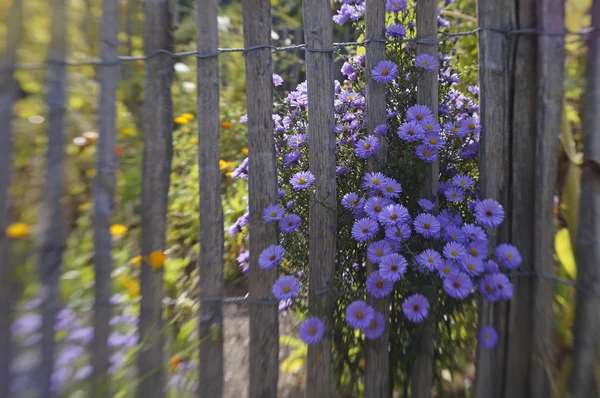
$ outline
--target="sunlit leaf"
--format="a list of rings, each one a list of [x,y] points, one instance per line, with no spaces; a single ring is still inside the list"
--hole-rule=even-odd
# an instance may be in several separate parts
[[[567,273],[572,279],[576,279],[576,264],[574,255],[572,249],[569,231],[567,228],[563,228],[558,231],[555,237],[555,249],[558,257],[563,267]]]

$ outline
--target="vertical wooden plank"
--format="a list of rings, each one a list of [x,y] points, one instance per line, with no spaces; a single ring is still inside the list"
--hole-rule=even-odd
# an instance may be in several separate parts
[[[430,398],[433,379],[433,359],[435,320],[429,317],[422,325],[422,335],[411,377],[411,398]],[[416,5],[417,33],[417,40],[431,41],[428,43],[419,43],[417,49],[418,54],[428,53],[438,60],[437,27],[437,0],[419,0]],[[428,106],[433,112],[435,118],[437,119],[438,113],[438,67],[433,71],[424,73],[418,82],[417,103]],[[437,193],[439,169],[439,162],[437,161],[424,167],[421,196],[431,200]]]
[[[309,309],[312,315],[322,317],[327,328],[332,327],[332,307],[333,301],[331,295],[320,295],[315,292],[327,287],[334,278],[336,246],[335,238],[336,220],[336,207],[335,144],[335,137],[333,133],[334,111],[333,52],[311,51],[309,49],[332,49],[333,39],[330,2],[318,0],[304,0],[303,5],[305,40],[307,48],[306,57],[308,92],[308,106],[309,166],[316,179],[314,195],[311,199],[309,234],[309,270],[310,286]],[[305,392],[305,397],[333,397],[331,338],[326,335],[319,344],[309,346],[307,360],[307,382]]]
[[[114,151],[116,140],[116,94],[119,78],[118,51],[119,43],[117,37],[119,30],[118,14],[119,10],[118,0],[103,0],[103,9],[101,37],[101,61],[114,64],[100,66],[100,79],[101,91],[99,105],[99,139],[97,153],[97,173],[94,190],[94,245],[95,249],[94,262],[95,278],[94,335],[91,354],[93,371],[91,391],[106,397],[110,391],[108,383],[109,355],[108,338],[110,331],[111,306],[109,299],[112,293],[111,274],[113,267],[112,252],[112,238],[110,232],[115,186],[115,156]]]
[[[513,91],[510,98],[512,114],[510,118],[511,125],[510,150],[512,157],[510,163],[511,171],[510,208],[505,209],[509,223],[511,241],[517,243],[523,259],[523,267],[527,270],[531,270],[533,262],[534,226],[534,188],[536,163],[535,156],[536,109],[537,99],[537,35],[518,35],[512,37],[514,50],[513,79]],[[529,389],[531,353],[532,307],[532,278],[513,278],[514,292],[510,307],[507,348],[507,356],[505,369],[504,398],[529,398]],[[517,4],[517,29],[534,29],[536,25],[535,0],[519,0]]]
[[[5,22],[7,28],[6,47],[0,63],[0,210],[0,397],[8,397],[10,374],[10,365],[12,356],[10,326],[12,321],[11,295],[14,273],[9,258],[9,246],[7,237],[5,233],[6,229],[9,224],[9,192],[12,164],[12,134],[11,130],[12,108],[16,95],[16,83],[13,78],[14,67],[17,60],[17,49],[21,34],[22,8],[22,0],[13,0]]]
[[[168,192],[171,172],[173,108],[171,96],[173,61],[171,57],[165,54],[160,54],[146,60],[146,69],[143,120],[144,143],[141,203],[141,249],[144,259],[154,251],[164,251]],[[137,395],[144,398],[160,397],[164,395],[165,380],[164,335],[162,314],[163,278],[162,269],[154,270],[145,260],[141,270],[141,306],[139,326],[141,341],[145,342],[138,355],[138,371],[140,379]],[[174,14],[173,3],[168,0],[145,0],[144,47],[145,54],[150,54],[159,49],[174,50]]]
[[[511,86],[511,74],[510,38],[497,32],[483,30],[479,36],[479,76],[480,98],[480,116],[484,131],[481,135],[480,148],[480,183],[482,198],[492,198],[498,200],[506,209],[508,205],[509,179],[510,170],[509,163],[510,128],[509,117],[509,98]],[[494,325],[500,338],[495,349],[491,350],[478,346],[476,368],[475,397],[489,398],[502,397],[504,374],[504,348],[506,337],[507,305],[503,302],[493,305],[480,298],[479,303],[479,325]],[[514,0],[478,0],[477,7],[479,26],[494,26],[511,27],[515,25]],[[508,241],[509,222],[508,218],[498,230],[488,229],[490,252],[493,252],[497,243]]]
[[[272,59],[269,49],[250,50],[245,56],[246,77],[246,90],[248,113],[249,183],[250,245],[250,256],[249,289],[250,297],[254,299],[272,299],[272,286],[277,277],[277,267],[270,270],[262,270],[258,264],[258,256],[265,248],[278,242],[277,230],[274,224],[266,224],[262,219],[262,213],[265,207],[278,201],[277,177],[272,115],[273,109]],[[250,323],[249,382],[249,398],[275,398],[277,395],[279,339],[278,308],[276,304],[255,303],[251,301],[249,311]],[[243,0],[244,39],[245,47],[271,43],[271,15],[270,2],[266,0]]]
[[[365,397],[370,398],[390,396],[389,365],[389,330],[387,326],[381,338],[365,341]],[[386,124],[386,86],[375,81],[371,76],[371,71],[381,60],[385,59],[385,42],[372,41],[366,45],[366,94],[367,130],[372,133],[379,124]],[[366,3],[365,21],[366,39],[380,39],[385,40],[385,0],[374,0]],[[387,155],[387,150],[384,136],[381,136],[381,148],[374,158],[370,158],[368,166],[370,171],[379,171],[386,161]],[[371,297],[370,302],[375,310],[384,314],[384,318],[388,324],[390,302],[387,298],[377,299]],[[369,262],[367,266],[370,273],[379,269],[377,265]]]
[[[66,243],[62,200],[64,193],[64,165],[66,94],[66,67],[64,63],[67,51],[66,38],[67,13],[65,0],[51,0],[51,39],[48,57],[49,64],[47,72],[48,135],[48,148],[46,158],[46,170],[43,194],[42,212],[40,212],[41,238],[40,254],[41,258],[40,274],[41,292],[44,299],[42,306],[42,337],[41,341],[40,380],[41,389],[40,397],[52,397],[52,378],[55,349],[55,318],[59,303],[58,283],[62,258]]]
[[[199,238],[200,242],[199,274],[200,298],[207,296],[221,296],[223,292],[223,211],[221,199],[219,160],[220,121],[219,114],[219,84],[218,57],[198,58],[198,105],[197,109],[199,144],[200,228]],[[213,338],[217,329],[222,336],[223,324],[223,305],[221,301],[201,301],[199,315],[200,361],[199,372],[200,398],[221,397],[223,390],[223,338]],[[197,22],[197,41],[199,53],[210,53],[218,50],[218,30],[217,26],[218,0],[205,1],[203,7],[198,7],[196,12]]]
[[[554,274],[554,204],[553,197],[556,189],[558,148],[562,122],[562,112],[564,88],[564,63],[565,58],[564,35],[541,35],[538,39],[538,90],[536,144],[534,223],[536,237],[534,241],[534,272],[549,274]],[[554,347],[554,315],[553,311],[554,289],[553,281],[547,278],[537,278],[533,279],[533,309],[531,387],[530,398],[546,398],[552,395],[550,370],[555,368]],[[565,0],[538,0],[536,9],[538,30],[548,32],[561,32],[565,30]]]
[[[574,337],[574,352],[572,381],[570,387],[573,398],[585,398],[593,396],[594,368],[598,344],[600,300],[600,225],[600,76],[600,31],[596,30],[589,37],[588,48],[586,90],[584,102],[582,136],[584,147],[584,165],[581,181],[581,190],[579,224],[576,249],[577,261],[577,283],[584,289],[594,294],[587,294],[581,291],[577,291]],[[594,0],[592,8],[592,26],[600,26],[600,0]]]

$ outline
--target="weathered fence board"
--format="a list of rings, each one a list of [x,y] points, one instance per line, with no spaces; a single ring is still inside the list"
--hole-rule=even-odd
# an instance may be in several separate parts
[[[13,0],[11,7],[4,22],[7,28],[6,47],[0,63],[0,397],[8,396],[10,377],[10,366],[12,355],[12,349],[10,327],[12,319],[12,286],[14,282],[14,274],[9,257],[9,242],[4,232],[9,224],[9,189],[11,177],[12,161],[12,132],[11,128],[13,103],[16,95],[16,86],[13,76],[13,69],[17,59],[17,49],[21,35],[21,25],[23,13],[23,4],[21,0]]]
[[[200,299],[210,296],[219,298],[223,292],[223,209],[221,199],[219,160],[220,121],[219,110],[219,68],[217,56],[208,58],[198,58],[198,103],[197,116],[198,120],[200,208],[200,247],[199,270]],[[223,301],[201,301],[199,315],[200,360],[199,373],[199,396],[203,398],[221,397],[223,390],[223,339],[219,337],[223,335]],[[197,24],[197,41],[199,53],[210,53],[218,50],[218,30],[217,26],[218,0],[205,1],[204,7],[198,7],[196,12]]]
[[[372,134],[376,127],[381,124],[386,124],[386,86],[375,81],[371,76],[371,70],[381,61],[385,58],[385,43],[376,40],[385,40],[385,0],[374,0],[366,3],[365,20],[366,40],[376,39],[366,45],[366,94],[367,128],[368,133]],[[372,340],[365,340],[365,397],[385,397],[390,395],[390,389],[389,354],[388,350],[389,342],[389,330],[386,325],[385,331],[380,338]],[[387,149],[384,135],[380,135],[381,143],[379,152],[374,157],[370,158],[368,166],[370,171],[380,171],[384,167],[387,156]],[[386,298],[378,299],[371,297],[370,302],[375,310],[382,313],[388,325],[390,301]],[[368,273],[378,270],[377,264],[367,262]]]
[[[433,381],[433,360],[435,320],[430,317],[422,324],[422,332],[419,346],[411,377],[411,398],[429,398]],[[437,0],[419,0],[416,5],[416,17],[417,39],[429,42],[418,44],[417,50],[419,54],[426,53],[431,55],[438,61],[437,26]],[[417,94],[417,103],[428,106],[432,110],[436,120],[438,113],[438,67],[430,72],[424,72],[418,83]],[[439,161],[427,165],[424,169],[424,175],[421,185],[421,196],[433,200],[437,192],[439,169]]]
[[[599,394],[593,390],[594,372],[598,343],[600,299],[600,230],[600,88],[600,31],[597,30],[591,34],[588,44],[586,89],[584,101],[582,131],[584,162],[581,180],[581,190],[579,222],[576,251],[577,265],[577,281],[583,291],[577,291],[574,337],[574,348],[573,371],[570,391],[574,398],[586,398]],[[592,26],[600,26],[600,0],[595,0],[592,7]]]
[[[258,256],[264,248],[279,242],[275,224],[266,224],[262,219],[262,213],[265,207],[278,202],[277,176],[272,116],[273,105],[272,61],[269,48],[249,51],[245,56],[248,121],[249,176],[250,250],[249,292],[252,299],[272,300],[272,287],[278,275],[277,266],[270,270],[261,270],[258,264]],[[277,396],[279,339],[278,310],[277,304],[268,304],[250,301],[249,398],[273,398]],[[271,43],[271,15],[270,2],[262,0],[244,0],[243,4],[244,22],[244,42],[246,47]]]
[[[316,179],[314,186],[314,197],[311,197],[309,235],[309,269],[310,287],[309,308],[312,315],[321,317],[324,321],[327,329],[332,327],[333,301],[331,294],[318,294],[322,289],[326,289],[334,279],[336,250],[335,234],[337,213],[335,162],[335,137],[333,133],[334,119],[334,98],[333,53],[329,51],[315,51],[310,49],[332,49],[333,39],[330,2],[317,0],[304,0],[303,6],[305,42],[307,46],[306,61],[308,92],[308,116],[309,166]],[[327,333],[319,344],[309,346],[307,361],[307,379],[305,397],[324,397],[333,395],[333,389],[331,340]]]
[[[140,380],[137,393],[139,397],[150,398],[163,396],[165,385],[164,335],[162,313],[163,283],[163,269],[154,270],[148,261],[151,253],[164,250],[169,185],[171,172],[173,109],[171,94],[171,87],[173,75],[173,59],[167,55],[161,54],[147,60],[145,81],[143,131],[144,144],[141,201],[141,250],[144,261],[141,271],[141,303],[139,327],[141,341],[143,345],[138,356],[138,376]],[[147,55],[159,49],[174,50],[174,2],[167,0],[147,0],[145,3],[144,50]]]
[[[47,93],[48,113],[48,148],[46,158],[46,169],[40,225],[41,225],[41,258],[40,277],[43,301],[42,308],[42,329],[40,371],[41,398],[52,397],[52,378],[55,349],[55,319],[59,303],[58,283],[62,258],[66,243],[65,236],[64,214],[62,200],[64,193],[64,169],[66,90],[67,79],[65,65],[60,62],[65,60],[67,49],[66,39],[67,9],[66,0],[53,0],[50,4],[52,9],[51,24],[51,39],[48,58],[51,62],[47,71],[48,89]]]
[[[108,375],[110,351],[108,345],[108,338],[110,331],[111,306],[109,300],[112,290],[111,272],[113,268],[112,249],[112,239],[110,231],[116,180],[115,174],[116,112],[116,94],[119,78],[119,66],[117,62],[119,43],[117,37],[119,30],[119,22],[118,18],[119,6],[118,0],[103,0],[103,10],[101,40],[101,57],[103,61],[115,63],[100,67],[100,79],[101,91],[99,105],[99,137],[97,153],[97,173],[94,190],[94,243],[95,251],[94,258],[95,280],[94,335],[91,354],[93,368],[91,390],[97,396],[109,396]]]

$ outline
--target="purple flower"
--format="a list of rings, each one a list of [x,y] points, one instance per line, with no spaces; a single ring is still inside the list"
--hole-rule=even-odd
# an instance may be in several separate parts
[[[479,258],[483,260],[487,257],[488,253],[488,247],[486,242],[472,242],[468,244],[467,249],[467,254]]]
[[[401,224],[399,225],[386,227],[385,234],[386,238],[395,242],[400,243],[407,241],[410,237],[412,232],[408,224]]]
[[[381,212],[378,213],[377,217],[380,222],[385,225],[396,225],[405,223],[410,220],[410,216],[407,209],[403,205],[393,204],[384,207]]]
[[[358,194],[354,192],[349,192],[351,193],[348,193],[343,197],[341,202],[344,207],[349,210],[356,210],[356,209],[364,207],[364,200],[363,198],[359,198]]]
[[[443,286],[446,293],[450,296],[454,298],[461,299],[465,299],[471,292],[473,288],[473,284],[471,278],[465,273],[458,271],[453,272],[444,279]]]
[[[288,137],[287,140],[288,145],[292,148],[298,148],[305,144],[307,141],[307,136],[304,134],[297,134]]]
[[[249,251],[246,249],[242,249],[244,250],[241,250],[237,258],[237,260],[240,266],[241,266],[248,262],[249,260]]]
[[[280,220],[283,216],[285,212],[285,209],[280,205],[276,204],[272,204],[268,206],[263,210],[263,220],[267,222],[267,223],[274,222]]]
[[[457,242],[448,242],[443,249],[443,254],[446,259],[455,261],[459,261],[466,257],[467,253],[465,247],[461,244]]]
[[[504,210],[500,203],[492,199],[485,199],[477,203],[475,207],[475,215],[477,222],[481,225],[485,227],[496,227],[502,223],[504,219]]]
[[[450,242],[454,242],[465,243],[468,241],[467,235],[458,227],[454,225],[447,225],[449,226],[445,227],[444,233],[444,237],[446,241]]]
[[[301,218],[295,214],[291,213],[283,217],[279,222],[279,227],[283,233],[289,233],[293,232],[298,229],[301,225]]]
[[[389,295],[393,288],[393,282],[389,279],[384,278],[381,276],[379,271],[373,271],[368,277],[366,283],[366,289],[373,297],[377,298],[381,298]]]
[[[420,294],[415,294],[405,299],[402,305],[403,311],[408,320],[414,323],[419,323],[426,319],[428,315],[428,311],[430,307],[429,302],[426,297]]]
[[[260,253],[258,263],[259,261],[259,266],[263,269],[270,269],[276,266],[280,263],[283,258],[285,251],[283,247],[279,245],[271,245],[266,248]]]
[[[404,26],[397,24],[391,24],[387,27],[386,32],[386,37],[399,38],[403,38],[406,34],[406,29]]]
[[[379,214],[383,211],[383,208],[393,203],[390,199],[384,198],[386,197],[373,196],[366,201],[364,208],[365,212],[377,220]]]
[[[452,184],[463,189],[467,189],[471,188],[474,184],[475,183],[474,179],[467,175],[462,174],[458,174],[452,178]]]
[[[358,141],[355,145],[355,153],[359,158],[366,159],[377,153],[380,147],[380,142],[378,138],[370,135]]]
[[[407,7],[407,0],[387,0],[386,3],[386,12],[393,12],[397,13],[406,9]]]
[[[354,223],[352,230],[352,234],[353,238],[359,242],[363,242],[372,238],[376,235],[379,229],[378,223],[374,220],[370,218],[362,218]]]
[[[290,180],[290,184],[296,189],[304,189],[310,187],[314,183],[315,179],[314,175],[309,170],[304,172],[299,172],[294,174]]]
[[[382,258],[387,255],[392,253],[391,249],[388,243],[384,240],[381,240],[374,242],[369,245],[367,251],[367,256],[368,260],[374,263],[379,264]]]
[[[398,136],[402,139],[406,141],[411,142],[418,140],[422,138],[424,134],[424,129],[420,124],[415,121],[410,121],[401,125],[398,129]]]
[[[235,179],[237,178],[248,179],[248,158],[246,157],[239,166],[235,169],[231,175],[231,177]]]
[[[500,295],[497,289],[496,284],[496,274],[485,274],[479,281],[479,292],[487,301],[491,302],[495,302],[500,299]]]
[[[345,312],[345,317],[346,321],[351,327],[356,328],[365,328],[369,326],[370,322],[373,318],[374,314],[374,309],[365,302],[361,300],[357,300],[348,305]]]
[[[361,329],[365,335],[366,338],[371,340],[379,338],[383,333],[385,329],[385,320],[383,314],[374,310],[374,315],[370,322],[369,326]]]
[[[481,127],[480,127],[478,118],[471,117],[473,118],[468,118],[461,121],[461,127],[462,133],[463,135],[474,134],[479,134],[481,131]]]
[[[294,297],[299,293],[300,285],[298,279],[292,276],[285,275],[278,278],[273,285],[272,292],[275,298],[279,300],[285,300],[290,299]]]
[[[417,203],[421,209],[422,210],[426,212],[432,212],[435,206],[433,202],[427,199],[419,199]]]
[[[286,168],[299,160],[301,156],[301,152],[297,150],[295,150],[285,155],[284,158],[283,164]]]
[[[370,172],[372,173],[367,173],[363,178],[363,188],[368,189],[368,188],[375,189],[379,189],[381,185],[385,182],[386,177],[381,173],[377,172]]]
[[[508,277],[504,274],[500,273],[496,273],[494,276],[494,280],[497,291],[500,298],[507,300],[511,299],[513,295],[513,286]]]
[[[387,60],[382,60],[373,68],[371,73],[374,80],[379,83],[388,83],[394,80],[398,72],[398,67],[394,62]]]
[[[492,349],[496,346],[498,339],[498,335],[496,331],[492,326],[488,325],[483,325],[480,329],[478,337],[479,343],[488,349]]]
[[[276,87],[281,86],[283,82],[283,81],[282,77],[276,74],[273,74],[272,79],[273,85]]]
[[[462,228],[462,230],[467,236],[469,240],[483,242],[487,242],[487,235],[484,230],[480,227],[472,224],[465,224]]]
[[[417,262],[417,263],[427,270],[431,271],[439,267],[440,263],[444,262],[442,258],[438,252],[432,249],[427,249],[415,257]]]
[[[429,119],[421,121],[420,123],[424,129],[426,134],[427,134],[427,137],[436,137],[440,133],[441,129],[440,125],[432,118],[433,119]],[[425,142],[430,145],[434,146],[438,143],[432,142]],[[443,144],[439,147],[443,147],[445,143],[441,143]],[[431,134],[434,133],[433,135]],[[438,139],[439,141],[439,136]]]
[[[449,276],[452,272],[458,271],[458,267],[454,261],[447,260],[442,262],[441,262],[438,268],[437,267],[438,274],[441,278],[445,278]]]
[[[472,276],[476,276],[481,274],[484,270],[483,261],[479,258],[469,255],[468,255],[460,261],[461,266],[466,273]]]
[[[385,197],[390,198],[397,198],[402,191],[402,185],[392,178],[385,178],[384,182],[380,186],[380,191]]]
[[[465,199],[464,198],[464,193],[462,189],[458,187],[454,186],[452,186],[445,190],[444,195],[448,201],[456,203],[460,202]]]
[[[407,109],[406,117],[408,121],[412,121],[422,123],[429,121],[433,121],[434,117],[433,113],[430,108],[424,105],[414,105]]]
[[[460,124],[457,122],[450,122],[443,126],[445,127],[444,128],[445,132],[450,135],[455,136],[462,138],[463,136],[460,129]]]
[[[422,213],[417,216],[413,224],[416,232],[422,235],[427,238],[431,237],[435,237],[439,234],[441,227],[439,221],[432,215],[428,213]]]
[[[379,267],[379,273],[382,278],[387,279],[393,282],[397,281],[403,276],[406,271],[408,264],[405,258],[401,255],[396,253],[392,253],[382,258]]]
[[[389,127],[385,124],[379,124],[374,130],[373,134],[378,135],[384,135],[388,133]]]
[[[484,262],[484,269],[486,273],[491,274],[497,273],[500,272],[498,264],[494,261],[492,260],[488,260]]]
[[[428,146],[435,149],[440,149],[444,147],[445,146],[445,142],[436,132],[432,132],[425,130],[426,131],[422,138],[421,138],[423,143]]]
[[[422,144],[417,146],[415,151],[417,156],[418,157],[422,160],[428,163],[432,163],[438,159],[438,154],[436,149],[424,144]]]
[[[423,53],[421,54],[420,54],[416,57],[415,62],[416,67],[423,69],[426,71],[431,72],[435,70],[438,64],[436,60],[432,55],[424,53]]]
[[[325,326],[322,320],[317,317],[311,316],[313,317],[309,317],[300,324],[299,329],[299,335],[301,340],[307,344],[312,345],[319,343],[322,339],[324,335],[325,330]]]

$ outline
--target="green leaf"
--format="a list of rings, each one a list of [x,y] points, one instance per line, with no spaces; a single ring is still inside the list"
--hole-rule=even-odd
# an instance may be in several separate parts
[[[569,232],[568,228],[563,228],[558,231],[555,237],[555,249],[558,257],[563,267],[567,273],[572,279],[576,279],[576,264],[575,259],[572,248],[571,243]]]
[[[293,357],[291,357],[284,360],[281,365],[281,371],[287,373],[298,373],[302,368],[305,362],[305,358],[301,357],[291,358]]]

